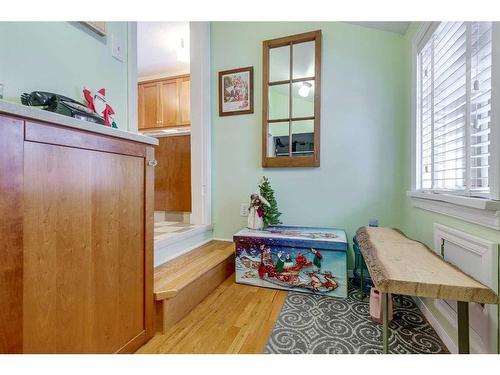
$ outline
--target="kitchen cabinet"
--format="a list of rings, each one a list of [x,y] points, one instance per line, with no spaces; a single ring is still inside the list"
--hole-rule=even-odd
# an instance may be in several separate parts
[[[159,144],[156,150],[156,158],[159,164],[156,168],[155,185],[155,211],[183,212],[191,212],[191,162],[190,135],[178,135],[159,138]]]
[[[153,129],[171,127],[186,126],[190,125],[190,75],[179,76],[161,79],[142,82],[138,83],[138,90],[139,106],[138,110],[139,124],[139,129]]]
[[[156,127],[160,126],[161,112],[159,105],[160,105],[157,83],[150,83],[148,84],[144,84],[139,86],[139,104],[140,108],[139,113],[139,127],[141,127],[141,124],[149,124],[150,127]]]
[[[180,79],[179,87],[180,93],[180,125],[190,125],[191,120],[190,119],[190,77],[185,77]]]
[[[132,353],[153,336],[153,210],[154,188],[154,144],[119,138],[120,131],[107,128],[108,135],[0,113],[0,209],[2,213],[0,226],[0,353]],[[94,127],[102,132],[99,125],[83,124],[82,129]]]

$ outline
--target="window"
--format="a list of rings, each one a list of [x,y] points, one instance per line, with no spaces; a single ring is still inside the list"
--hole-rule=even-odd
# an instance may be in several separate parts
[[[490,197],[493,181],[491,177],[491,130],[492,30],[492,22],[444,22],[437,24],[432,24],[417,47],[416,82],[416,142],[415,185],[417,191],[457,194],[474,197]]]

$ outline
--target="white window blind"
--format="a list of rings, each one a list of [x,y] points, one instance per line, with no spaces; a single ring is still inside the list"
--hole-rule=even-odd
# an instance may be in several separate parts
[[[417,74],[417,189],[427,191],[444,192],[475,196],[488,196],[490,191],[488,175],[489,167],[490,134],[491,86],[491,50],[492,28],[491,22],[444,22],[439,24],[418,51]]]

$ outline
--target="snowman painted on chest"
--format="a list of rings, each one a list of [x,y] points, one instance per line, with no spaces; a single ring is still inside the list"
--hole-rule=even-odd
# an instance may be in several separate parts
[[[117,128],[117,126],[114,120],[113,116],[115,113],[112,107],[106,102],[105,95],[105,88],[102,88],[93,94],[89,89],[85,88],[84,87],[83,94],[88,104],[89,109],[90,109],[103,118],[105,125],[110,127]]]

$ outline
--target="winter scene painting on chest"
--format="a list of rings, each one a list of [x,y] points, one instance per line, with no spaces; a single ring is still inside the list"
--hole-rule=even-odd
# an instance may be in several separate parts
[[[280,226],[270,226],[263,230],[244,229],[235,234],[233,238],[236,245],[236,282],[251,285],[278,289],[291,290],[337,297],[347,297],[347,240],[345,232],[339,229],[325,228]]]

